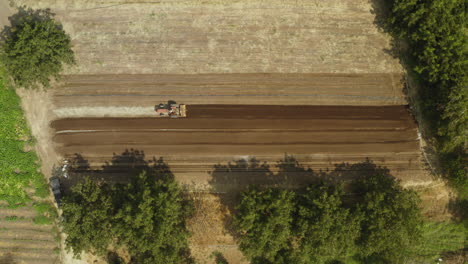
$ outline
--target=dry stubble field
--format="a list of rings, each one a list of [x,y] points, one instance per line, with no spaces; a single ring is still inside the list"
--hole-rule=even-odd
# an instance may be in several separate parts
[[[239,0],[235,1],[215,0],[79,0],[75,1],[55,0],[13,0],[16,5],[25,5],[36,8],[51,8],[72,38],[79,66],[70,72],[77,74],[145,74],[254,73],[398,73],[402,72],[398,62],[384,50],[390,49],[389,37],[379,33],[373,22],[372,5],[366,0],[347,1],[337,0],[324,1],[312,0]]]
[[[179,181],[207,190],[224,193],[219,195],[201,195],[199,207],[206,211],[190,223],[195,235],[191,244],[197,259],[208,261],[207,257],[213,250],[220,250],[231,263],[240,263],[242,258],[232,238],[223,228],[223,214],[227,212],[220,204],[221,197],[250,183],[265,183],[262,175],[245,173],[215,176],[216,165],[223,167],[228,163],[254,157],[269,163],[272,171],[278,170],[275,165],[286,153],[295,156],[300,162],[316,171],[344,162],[362,162],[367,157],[388,168],[407,185],[430,185],[433,181],[423,166],[415,122],[405,108],[401,65],[390,54],[390,39],[375,27],[372,5],[369,1],[262,0],[170,0],[148,1],[114,0],[13,0],[16,5],[26,5],[35,8],[50,8],[72,38],[78,65],[67,70],[62,82],[43,96],[42,104],[34,104],[25,107],[35,135],[42,146],[54,146],[59,157],[70,157],[79,152],[95,169],[130,147],[144,152],[147,159],[162,156],[168,162]],[[167,99],[187,104],[189,110],[187,119],[169,120],[151,118],[153,105]],[[32,117],[35,112],[47,113],[47,117],[39,120]],[[307,183],[306,175],[300,174],[296,183]],[[437,196],[438,201],[448,198],[446,194]],[[113,177],[125,177],[124,173],[113,173]],[[433,203],[435,198],[425,197],[428,204]],[[49,122],[52,129],[42,129]],[[48,165],[58,160],[49,158]]]

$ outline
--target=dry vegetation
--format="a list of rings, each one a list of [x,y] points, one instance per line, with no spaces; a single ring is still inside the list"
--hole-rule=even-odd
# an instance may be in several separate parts
[[[203,1],[198,0],[176,1],[150,1],[106,0],[96,1],[14,0],[15,5],[25,5],[35,8],[51,8],[72,38],[79,66],[71,71],[78,74],[155,73],[178,73],[183,74],[206,73],[272,72],[335,73],[400,73],[401,69],[397,60],[385,51],[390,48],[389,37],[381,34],[373,24],[374,16],[367,0],[348,2],[339,0],[327,1],[287,0],[263,1],[259,0],[221,1],[217,0]]]

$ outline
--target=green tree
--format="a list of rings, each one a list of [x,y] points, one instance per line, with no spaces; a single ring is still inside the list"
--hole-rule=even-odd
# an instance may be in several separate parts
[[[11,29],[4,30],[3,35],[4,42],[1,49],[1,60],[5,67],[8,75],[14,80],[17,85],[27,87],[35,87],[38,83],[46,87],[50,85],[50,81],[51,77],[58,78],[63,68],[63,64],[75,64],[74,54],[71,48],[71,39],[64,31],[61,25],[52,18],[52,14],[47,10],[36,10],[20,8],[19,13],[13,16]]]
[[[358,241],[359,251],[361,257],[370,260],[386,263],[399,263],[403,262],[410,257],[412,248],[420,244],[422,220],[418,206],[419,198],[414,191],[403,189],[393,177],[383,174],[371,174],[354,181],[358,196],[362,197],[357,205],[357,209],[363,216],[361,223],[361,231]]]
[[[120,243],[127,246],[136,263],[147,264],[185,263],[190,261],[188,257],[188,241],[189,233],[185,224],[185,219],[190,216],[193,210],[191,205],[187,201],[183,195],[181,189],[173,179],[163,179],[157,180],[148,173],[143,172],[128,185],[119,188],[115,193],[122,194],[126,194],[116,208],[115,223],[114,228]]]
[[[89,251],[101,255],[105,255],[107,247],[112,241],[112,199],[109,186],[105,184],[98,184],[86,178],[84,182],[73,187],[71,194],[62,199],[63,221],[63,231],[67,234],[66,243],[67,250],[73,249],[74,255],[79,256],[82,251]]]
[[[238,212],[234,218],[234,225],[240,234],[239,243],[241,251],[254,263],[287,263],[286,259],[289,252],[291,237],[291,227],[293,219],[292,215],[294,208],[294,193],[286,190],[271,189],[261,190],[252,186],[242,194],[241,202],[237,208]]]
[[[68,194],[62,199],[64,232],[68,235],[66,243],[68,249],[73,249],[74,255],[79,256],[82,251],[87,251],[104,257],[110,245],[129,251],[134,263],[145,264],[171,263],[178,264],[191,262],[188,246],[189,233],[186,227],[186,220],[192,213],[193,207],[176,182],[166,164],[161,159],[152,167],[142,164],[139,169],[140,174],[134,174],[130,184],[116,184],[112,186],[96,183],[87,178],[84,182],[73,187],[72,192]],[[126,155],[124,160],[128,160],[133,155]],[[131,172],[137,173],[136,167],[132,167]]]
[[[360,218],[350,213],[350,210],[343,207],[342,202],[343,189],[341,185],[330,185],[321,183],[307,188],[305,194],[301,195],[298,201],[298,205],[295,228],[295,234],[298,247],[295,254],[295,259],[294,263],[325,263],[336,260],[343,259],[347,256],[354,254],[355,250],[355,241],[359,235],[360,229],[359,223]]]
[[[466,27],[468,20],[466,16],[466,0],[443,0],[433,1],[411,0],[392,0],[388,22],[389,29],[396,37],[404,39],[409,45],[408,52],[410,56],[409,64],[417,74],[417,78],[420,82],[418,93],[420,100],[421,111],[430,127],[429,131],[436,140],[435,146],[442,160],[442,168],[453,186],[457,189],[462,196],[468,196],[468,177],[465,164],[467,157],[466,149],[468,136],[468,48],[468,38]]]

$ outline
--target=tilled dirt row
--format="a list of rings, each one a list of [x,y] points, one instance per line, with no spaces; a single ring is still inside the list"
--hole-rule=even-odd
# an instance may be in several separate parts
[[[397,176],[410,182],[422,182],[426,180],[421,161],[416,125],[404,106],[370,107],[295,106],[281,106],[189,105],[187,117],[175,119],[153,118],[89,118],[56,120],[51,125],[55,130],[54,143],[59,154],[71,158],[76,153],[80,153],[92,168],[97,168],[105,162],[116,158],[126,150],[144,154],[146,159],[163,157],[181,182],[209,186],[213,177],[212,172],[217,164],[225,164],[239,160],[248,160],[255,158],[261,162],[271,163],[272,167],[287,154],[292,155],[306,166],[316,171],[334,167],[335,164],[346,162],[362,162],[368,158],[386,166]],[[244,173],[236,180],[217,183],[224,191],[229,185],[252,184],[263,181],[254,177],[246,177],[248,173]],[[125,174],[118,176],[119,169],[131,165],[122,160],[112,171],[114,177],[125,177]],[[298,174],[294,183],[304,183],[299,179],[306,176]]]
[[[33,218],[37,215],[34,208],[30,207],[25,207],[13,210],[4,208],[0,208],[0,263],[16,263],[39,264],[53,264],[58,263],[58,253],[55,252],[58,246],[53,234],[51,225],[39,225],[33,223]],[[5,217],[17,217],[9,219]]]
[[[400,74],[392,73],[366,74],[289,74],[273,73],[265,74],[158,74],[118,75],[72,75],[64,77],[64,83],[60,89],[55,90],[53,102],[57,108],[68,108],[105,106],[136,107],[151,106],[159,102],[164,102],[170,99],[184,104],[218,104],[267,105],[398,105],[405,104]]]

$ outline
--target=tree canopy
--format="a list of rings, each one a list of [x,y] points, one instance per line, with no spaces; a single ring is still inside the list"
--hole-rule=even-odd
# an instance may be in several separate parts
[[[403,189],[396,180],[388,175],[380,174],[371,174],[358,180],[354,183],[358,194],[362,199],[356,204],[357,212],[362,214],[361,227],[360,235],[357,242],[360,250],[359,254],[363,258],[376,258],[389,263],[398,263],[404,261],[410,256],[411,248],[418,245],[420,241],[422,220],[419,207],[419,199],[417,195],[414,191]]]
[[[345,193],[341,183],[322,182],[301,190],[292,191],[273,188],[260,189],[254,186],[243,193],[233,221],[238,233],[241,251],[254,263],[334,263],[338,261],[347,261],[351,257],[367,263],[399,263],[410,259],[415,248],[420,242],[422,221],[418,204],[419,200],[415,192],[402,188],[394,178],[386,174],[372,173],[363,175],[353,182],[354,192]],[[347,195],[347,203],[344,203],[344,195]]]
[[[324,263],[328,261],[338,260],[351,255],[355,252],[355,241],[358,237],[360,228],[359,223],[360,219],[358,215],[353,215],[350,210],[344,207],[342,203],[343,189],[341,185],[330,185],[322,183],[307,188],[305,193],[299,196],[297,208],[297,213],[294,233],[297,238],[298,247],[295,256],[295,263]]]
[[[113,205],[109,186],[105,184],[98,184],[86,178],[84,182],[73,187],[71,194],[62,199],[62,207],[64,219],[63,224],[63,231],[67,234],[66,245],[68,250],[73,249],[74,255],[79,256],[82,251],[94,252],[99,255],[105,254],[108,246],[112,241],[112,218],[108,217],[112,214]]]
[[[73,188],[71,193],[64,198],[62,203],[64,232],[68,235],[66,239],[67,248],[72,250],[78,257],[82,250],[104,256],[108,247],[112,245],[126,247],[134,262],[144,264],[187,263],[191,261],[189,254],[188,243],[189,234],[185,222],[192,212],[192,206],[184,196],[178,184],[172,179],[166,176],[156,180],[155,175],[143,171],[128,184],[118,184],[111,187],[106,184],[100,184],[87,179]]]
[[[2,37],[3,41],[1,51],[1,60],[5,67],[7,74],[14,80],[17,85],[25,87],[34,87],[40,84],[46,87],[50,85],[51,78],[58,78],[64,64],[75,64],[74,54],[71,48],[71,39],[65,32],[60,24],[54,20],[51,13],[47,10],[36,10],[20,8],[19,12],[10,18],[12,26],[6,29],[2,33]]]
[[[132,183],[118,188],[117,193],[124,193],[129,194],[122,198],[123,202],[116,206],[117,211],[114,217],[115,226],[114,228],[120,243],[127,246],[136,263],[149,264],[184,263],[188,254],[188,241],[189,233],[185,225],[185,220],[192,214],[192,209],[189,203],[185,199],[177,183],[173,180],[156,180],[144,172],[137,177],[135,177]]]
[[[436,140],[436,146],[442,160],[442,165],[452,184],[468,198],[468,176],[466,172],[466,163],[467,155],[466,150],[468,135],[468,39],[467,33],[466,0],[444,0],[432,1],[410,0],[391,0],[388,18],[388,27],[395,37],[404,39],[408,43],[409,59],[407,63],[414,71],[419,82],[418,93],[420,101],[421,111],[430,127],[429,131]]]
[[[274,189],[270,188],[265,190],[261,190],[256,188],[252,188],[242,194],[242,200],[237,208],[238,212],[234,219],[234,224],[241,235],[240,237],[239,246],[245,255],[254,263],[288,263],[283,255],[287,252],[290,245],[291,233],[291,227],[293,219],[292,213],[294,209],[294,193],[290,191]]]

